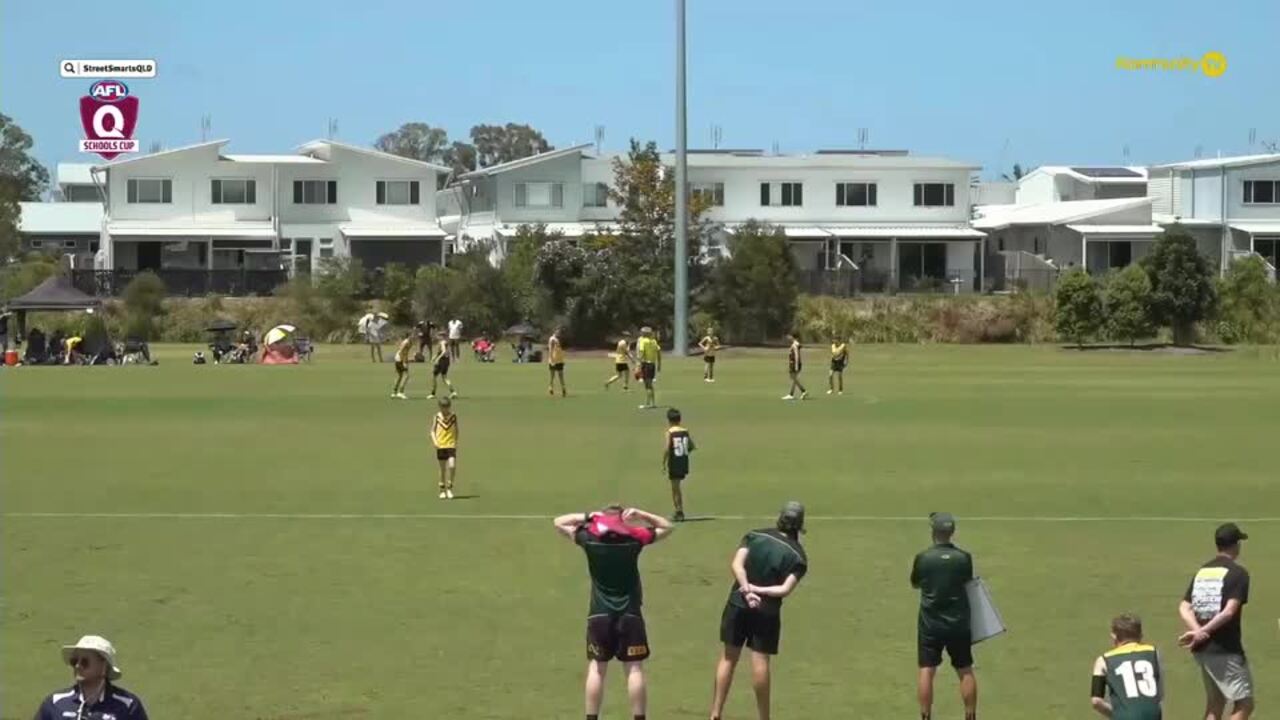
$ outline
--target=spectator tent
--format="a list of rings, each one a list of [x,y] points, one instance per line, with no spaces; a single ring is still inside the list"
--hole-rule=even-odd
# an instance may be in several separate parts
[[[86,294],[75,288],[67,277],[56,275],[49,278],[24,295],[11,299],[7,304],[7,308],[16,314],[19,338],[25,336],[26,328],[26,312],[31,311],[71,311],[95,309],[100,306],[100,301],[96,298]]]

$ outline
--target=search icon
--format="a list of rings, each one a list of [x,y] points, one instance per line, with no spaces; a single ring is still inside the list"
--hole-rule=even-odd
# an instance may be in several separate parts
[[[61,73],[64,77],[77,75],[77,68],[75,63],[71,61],[66,61],[62,63],[61,69]]]

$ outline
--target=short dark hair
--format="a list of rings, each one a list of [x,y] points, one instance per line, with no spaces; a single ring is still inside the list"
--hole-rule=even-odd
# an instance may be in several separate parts
[[[681,412],[675,408],[669,408],[666,414],[668,422],[673,423],[677,423],[681,421],[682,417]]]
[[[1138,615],[1128,613],[1124,613],[1114,618],[1111,622],[1111,633],[1115,636],[1117,640],[1126,640],[1137,641],[1142,639],[1143,635],[1142,621]]]
[[[624,506],[618,503],[612,503],[603,508],[604,514],[621,515],[625,509]]]

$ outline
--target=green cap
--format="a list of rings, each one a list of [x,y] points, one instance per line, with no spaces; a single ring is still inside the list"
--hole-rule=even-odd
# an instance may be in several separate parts
[[[936,532],[945,532],[947,533],[954,532],[956,523],[954,517],[951,513],[943,512],[934,512],[929,515],[931,529]]]
[[[780,513],[778,520],[778,528],[783,531],[802,532],[804,523],[805,509],[801,503],[794,501],[790,501],[785,504]]]

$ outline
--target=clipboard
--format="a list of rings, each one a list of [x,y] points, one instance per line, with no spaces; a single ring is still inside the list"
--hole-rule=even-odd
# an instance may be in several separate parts
[[[975,644],[1005,633],[1007,629],[998,610],[994,604],[989,590],[981,578],[977,577],[967,583],[965,589],[969,600],[971,617],[971,642]]]

